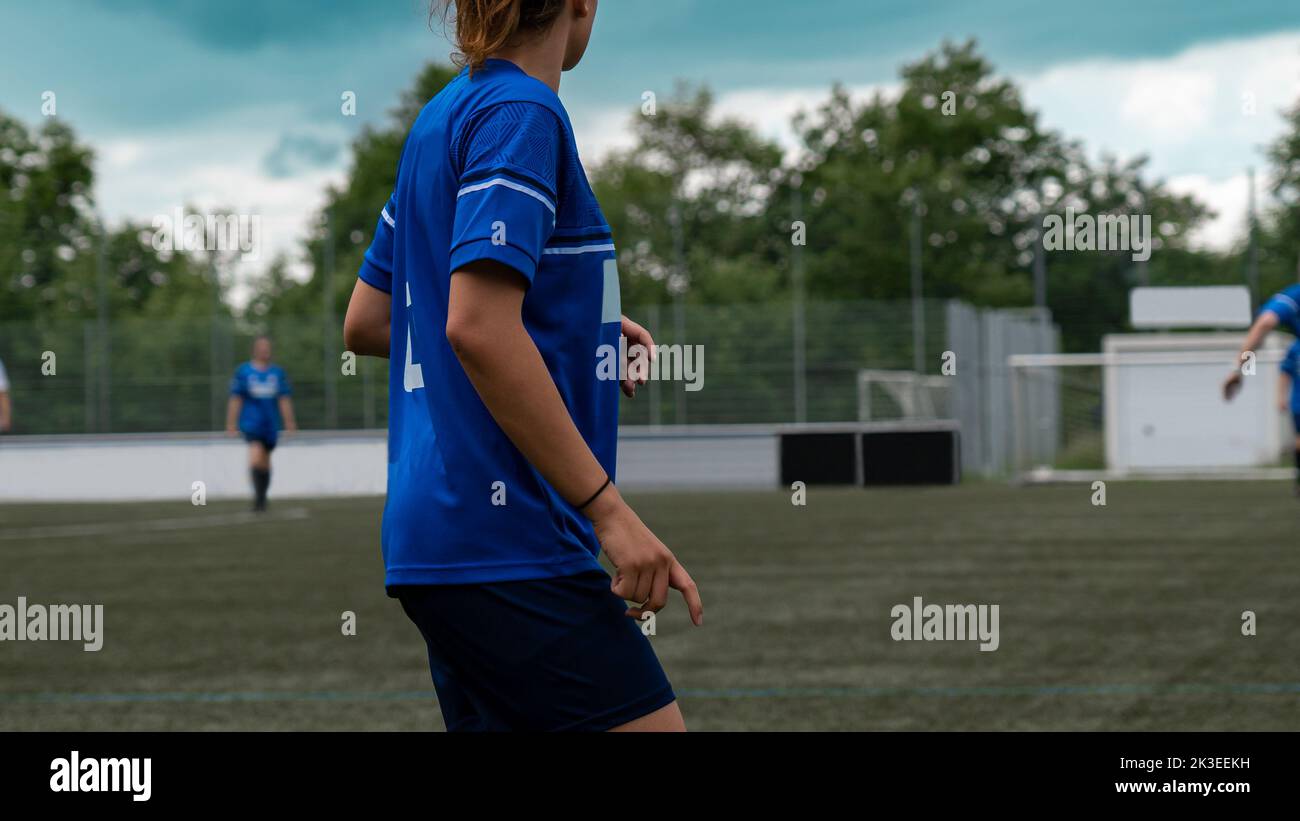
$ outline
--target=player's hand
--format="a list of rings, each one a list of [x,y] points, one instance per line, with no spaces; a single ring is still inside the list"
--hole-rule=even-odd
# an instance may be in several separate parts
[[[1239,391],[1241,387],[1242,375],[1239,369],[1234,369],[1224,381],[1222,387],[1223,394],[1225,401],[1231,401]]]
[[[654,354],[654,342],[649,332],[642,326],[622,315],[621,324],[621,334],[628,339],[627,345],[629,352],[628,360],[624,365],[627,373],[631,374],[631,365],[637,358],[630,355],[631,349],[634,345],[641,345],[646,348],[648,356],[653,360]],[[634,398],[636,391],[636,386],[647,381],[646,374],[640,373],[637,379],[630,378],[622,380],[621,385],[622,392],[629,398]]]
[[[237,428],[231,427],[227,427],[224,433],[227,437],[234,438],[239,435]]]
[[[668,588],[679,590],[685,601],[692,621],[697,626],[702,624],[703,608],[697,587],[685,569],[672,553],[649,529],[620,497],[616,488],[611,485],[592,505],[600,507],[590,513],[597,538],[617,570],[610,589],[618,596],[637,605],[628,609],[627,615],[639,619],[644,612],[658,612],[667,604]]]

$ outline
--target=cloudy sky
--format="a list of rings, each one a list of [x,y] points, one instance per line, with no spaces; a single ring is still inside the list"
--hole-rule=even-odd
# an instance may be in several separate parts
[[[1086,4],[1046,4],[1024,0],[653,0],[603,0],[591,51],[562,87],[587,162],[628,139],[625,123],[647,89],[668,95],[676,78],[705,82],[718,93],[721,110],[750,120],[774,138],[789,139],[789,116],[820,101],[835,80],[861,93],[896,84],[898,67],[949,39],[977,38],[1000,72],[1016,78],[1047,126],[1083,140],[1093,153],[1149,154],[1154,172],[1180,190],[1195,192],[1221,214],[1199,240],[1223,247],[1240,235],[1247,193],[1246,168],[1263,166],[1261,148],[1281,131],[1280,109],[1300,98],[1300,4],[1290,0],[1235,0],[1231,3],[1094,0]],[[438,26],[429,27],[425,0],[0,0],[0,109],[33,125],[40,121],[42,93],[56,92],[58,111],[96,150],[100,206],[111,220],[128,216],[147,221],[184,203],[262,214],[264,236],[272,249],[291,249],[328,183],[342,177],[348,143],[365,123],[380,123],[425,61],[446,59],[449,48]],[[341,116],[339,96],[356,92],[357,117]]]

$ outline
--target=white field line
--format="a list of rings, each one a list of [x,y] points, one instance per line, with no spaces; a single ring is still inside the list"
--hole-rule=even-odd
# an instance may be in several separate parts
[[[0,531],[0,541],[31,539],[49,539],[94,537],[145,532],[161,532],[190,530],[248,524],[260,522],[300,520],[309,518],[310,514],[305,508],[291,508],[281,511],[263,513],[243,512],[192,517],[115,522],[107,522],[54,526],[44,526]]]

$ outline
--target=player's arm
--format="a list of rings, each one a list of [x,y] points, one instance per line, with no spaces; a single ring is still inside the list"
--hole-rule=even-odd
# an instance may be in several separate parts
[[[460,268],[451,278],[446,336],[465,371],[493,418],[525,457],[562,497],[579,506],[603,488],[581,511],[593,522],[598,539],[618,571],[612,590],[626,600],[644,604],[649,611],[664,607],[669,586],[682,591],[694,624],[702,622],[702,605],[693,581],[675,557],[627,505],[578,431],[537,347],[523,324],[521,311],[527,284],[522,276],[504,263],[484,258]]]
[[[284,430],[288,433],[295,433],[298,429],[292,401],[292,387],[287,375],[281,368],[278,374],[279,393],[277,397],[277,404]]]
[[[391,317],[391,294],[379,289],[359,278],[350,299],[344,323],[344,341],[347,349],[355,354],[388,358],[390,349]]]
[[[291,396],[287,394],[283,394],[278,399],[279,410],[284,424],[284,428],[288,433],[296,432],[298,429]]]
[[[1233,370],[1224,381],[1222,388],[1225,400],[1231,400],[1240,389],[1242,376],[1241,365],[1246,354],[1256,351],[1265,338],[1279,324],[1279,316],[1271,310],[1264,310],[1251,326],[1241,347]]]
[[[239,432],[237,426],[239,416],[242,409],[243,399],[241,395],[232,393],[228,401],[226,419],[226,432],[230,435],[235,435]]]
[[[348,349],[356,354],[388,358],[390,349],[392,296],[392,276],[398,214],[395,192],[381,210],[371,244],[365,253],[344,322],[344,339]]]
[[[0,391],[0,432],[8,432],[12,426],[12,411],[10,397],[8,391]]]

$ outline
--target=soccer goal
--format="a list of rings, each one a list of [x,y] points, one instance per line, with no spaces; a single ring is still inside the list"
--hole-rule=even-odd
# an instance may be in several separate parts
[[[910,420],[935,420],[952,418],[951,379],[943,376],[919,374],[913,371],[864,369],[858,371],[857,384],[858,422]]]
[[[1013,478],[1021,482],[1131,478],[1275,478],[1290,475],[1281,458],[1290,441],[1290,418],[1278,408],[1278,364],[1285,353],[1276,339],[1260,349],[1239,393],[1231,403],[1221,397],[1221,383],[1233,366],[1239,334],[1108,335],[1099,354],[1014,355],[1007,359],[1012,423],[1011,459]]]

